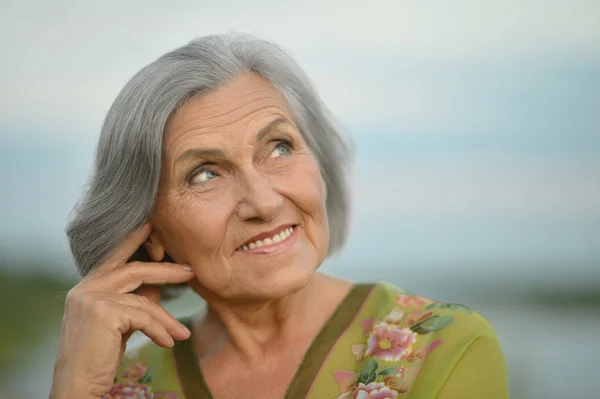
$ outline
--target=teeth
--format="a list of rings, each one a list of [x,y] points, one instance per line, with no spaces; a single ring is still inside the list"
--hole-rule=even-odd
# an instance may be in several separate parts
[[[284,240],[291,235],[293,231],[293,226],[285,229],[279,233],[274,235],[273,237],[260,240],[242,246],[240,250],[245,250],[252,249],[280,242]]]

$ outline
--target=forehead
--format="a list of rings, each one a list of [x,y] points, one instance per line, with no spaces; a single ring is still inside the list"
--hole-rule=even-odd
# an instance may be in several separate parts
[[[257,75],[249,73],[241,76],[216,91],[195,97],[191,99],[175,112],[167,126],[164,143],[167,154],[174,156],[191,145],[206,144],[223,144],[232,140],[254,134],[272,120],[279,117],[292,121],[291,112],[284,98],[274,86],[265,79]]]

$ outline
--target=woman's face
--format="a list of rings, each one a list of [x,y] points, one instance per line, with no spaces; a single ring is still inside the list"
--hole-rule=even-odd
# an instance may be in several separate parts
[[[153,257],[162,258],[162,251],[166,251],[176,262],[189,264],[194,268],[198,284],[222,298],[275,298],[302,288],[326,256],[328,245],[328,231],[322,183],[318,165],[293,120],[291,112],[281,94],[267,81],[253,74],[246,74],[215,92],[193,98],[175,113],[168,124],[164,142],[163,165],[158,200],[152,216],[154,232],[148,245]]]

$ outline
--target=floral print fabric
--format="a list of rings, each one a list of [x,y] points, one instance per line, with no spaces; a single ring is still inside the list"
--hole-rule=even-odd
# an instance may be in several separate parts
[[[101,399],[184,399],[180,396],[176,392],[159,390],[151,386],[152,378],[152,370],[145,361],[139,360],[124,368],[115,378],[115,382],[111,390]]]
[[[481,315],[462,305],[438,302],[407,292],[387,283],[378,283],[357,288],[340,306],[340,311],[332,317],[307,352],[285,397],[292,399],[419,399],[436,397],[468,346],[479,337],[490,337],[493,345],[497,342],[492,328]],[[135,351],[128,351],[111,390],[102,399],[212,399],[211,394],[188,341],[180,341],[173,350],[159,347],[150,342]],[[498,374],[498,384],[505,384],[500,348],[494,345],[493,352],[485,351],[486,362],[491,352],[497,354],[494,368]],[[473,371],[469,370],[465,377],[472,375]]]
[[[339,387],[339,395],[336,399],[381,399],[396,398],[408,394],[419,373],[422,364],[430,353],[445,342],[439,339],[423,339],[428,335],[446,328],[454,323],[452,315],[435,314],[437,309],[452,309],[472,313],[470,309],[457,304],[446,304],[430,300],[423,297],[406,294],[393,295],[392,302],[386,306],[392,308],[387,315],[380,319],[372,316],[358,321],[363,332],[363,339],[351,345],[350,350],[358,363],[359,367],[354,369],[340,369],[331,371],[332,377]],[[418,344],[423,341],[423,345]]]

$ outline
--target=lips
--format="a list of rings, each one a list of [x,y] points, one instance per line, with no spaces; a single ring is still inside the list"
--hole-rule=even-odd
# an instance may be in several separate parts
[[[267,246],[284,241],[292,234],[296,225],[284,225],[286,226],[281,226],[274,230],[268,232],[262,233],[253,237],[244,244],[237,249],[238,251],[259,248],[263,246]]]

